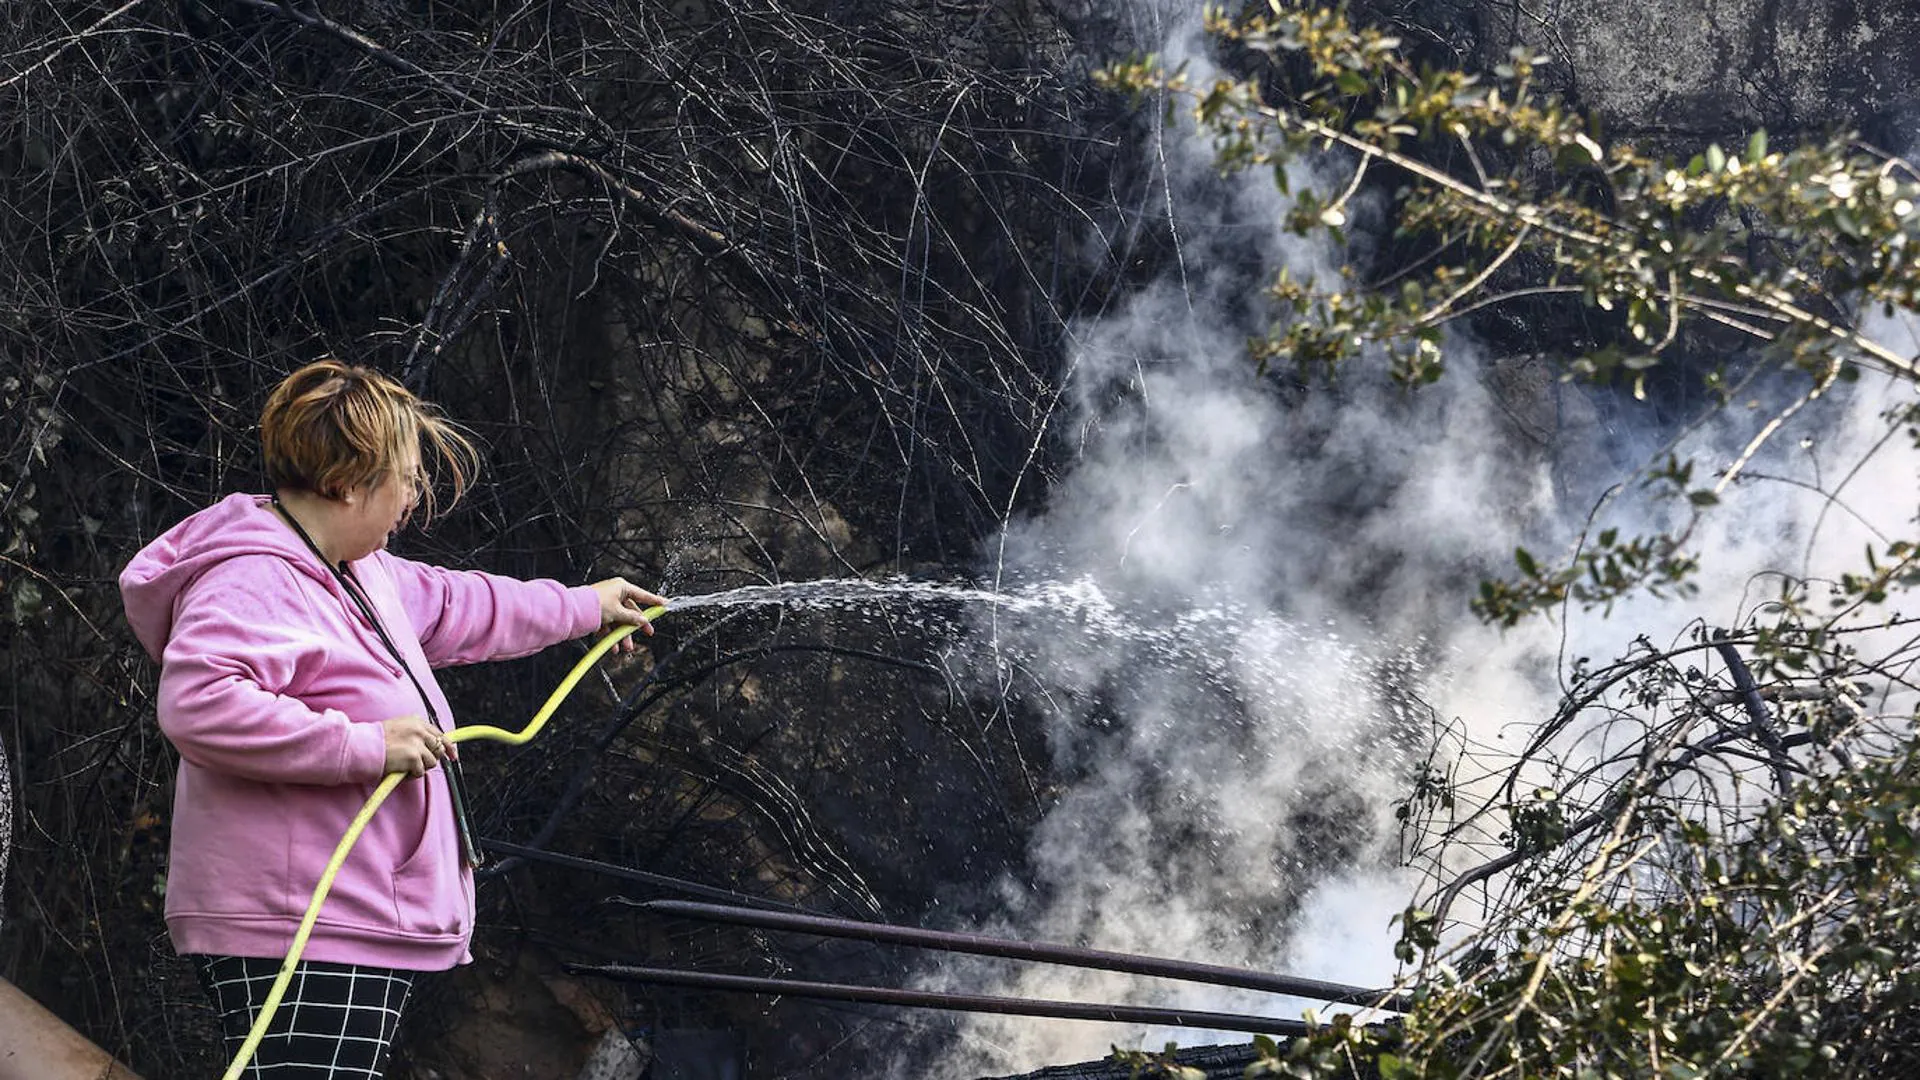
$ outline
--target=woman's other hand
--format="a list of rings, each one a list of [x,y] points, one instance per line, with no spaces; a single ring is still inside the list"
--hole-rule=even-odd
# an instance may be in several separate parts
[[[382,722],[386,748],[385,769],[387,773],[400,772],[412,776],[421,776],[439,764],[441,760],[454,758],[453,745],[446,741],[442,733],[425,719],[416,715],[391,718]]]
[[[668,603],[666,599],[632,584],[624,579],[616,577],[590,585],[599,597],[604,632],[626,625],[638,626],[641,632],[650,635],[654,632],[651,624],[642,613],[645,608]],[[638,646],[630,635],[616,646],[616,651],[623,654],[632,652]]]

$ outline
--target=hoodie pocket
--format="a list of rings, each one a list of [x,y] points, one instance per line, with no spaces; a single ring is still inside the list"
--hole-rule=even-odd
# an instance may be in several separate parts
[[[423,783],[425,802],[421,832],[412,851],[392,872],[392,896],[399,927],[403,932],[426,935],[445,935],[463,932],[469,926],[470,914],[462,879],[463,873],[444,779],[435,772]]]
[[[407,799],[404,785],[381,806],[341,864],[318,916],[322,923],[389,934],[398,926],[390,882],[401,855],[415,849],[421,821],[419,806]],[[288,811],[298,802],[304,805],[300,813],[288,813],[292,819],[287,878],[289,913],[297,916],[306,909],[317,883],[353,817],[362,809],[372,786],[352,785],[315,787],[287,785]]]

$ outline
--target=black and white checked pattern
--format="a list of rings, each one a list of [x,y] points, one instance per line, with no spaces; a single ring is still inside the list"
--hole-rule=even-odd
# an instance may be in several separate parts
[[[379,1080],[414,978],[415,972],[380,967],[303,961],[298,965],[273,1019],[243,1075],[258,1080]],[[240,1050],[281,968],[283,960],[232,956],[194,956],[201,982],[219,1015],[229,1059]]]

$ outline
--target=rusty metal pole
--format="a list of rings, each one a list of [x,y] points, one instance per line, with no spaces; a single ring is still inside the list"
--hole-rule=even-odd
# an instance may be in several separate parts
[[[593,975],[624,981],[779,996],[789,996],[957,1011],[1155,1025],[1288,1036],[1306,1035],[1308,1027],[1303,1021],[1181,1009],[942,993],[620,965],[566,965],[565,970],[572,974]]]
[[[1375,990],[1244,969],[1139,955],[868,922],[686,901],[656,900],[634,905],[652,913],[778,930],[1007,958],[1029,960],[1124,973],[1146,975],[1292,995],[1332,1003],[1373,1007],[1402,1012],[1409,1011],[1406,999],[1390,990]]]

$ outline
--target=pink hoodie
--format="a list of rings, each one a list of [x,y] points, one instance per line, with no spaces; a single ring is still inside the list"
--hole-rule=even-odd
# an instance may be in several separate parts
[[[119,577],[127,616],[140,642],[161,664],[157,713],[162,730],[179,752],[165,913],[178,952],[283,957],[332,850],[384,773],[383,719],[424,713],[418,694],[321,560],[277,517],[265,497],[237,493],[187,518],[141,550]],[[304,954],[313,960],[439,971],[465,961],[475,913],[472,873],[462,865],[445,777],[439,769],[402,782],[377,812],[336,878]],[[429,668],[520,656],[598,628],[600,607],[592,589],[435,568],[379,551],[351,566],[444,723],[454,720]]]

